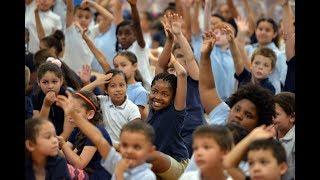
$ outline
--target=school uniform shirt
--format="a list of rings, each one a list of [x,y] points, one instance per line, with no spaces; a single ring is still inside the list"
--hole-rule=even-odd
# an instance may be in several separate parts
[[[27,96],[25,96],[25,119],[27,119],[32,118],[33,114],[33,106],[31,98]]]
[[[153,165],[146,163],[145,163],[133,168],[129,168],[128,170],[124,172],[124,179],[127,180],[156,180],[156,178],[155,174],[151,171],[151,166]],[[118,163],[122,158],[120,154],[112,147],[111,148],[107,157],[106,158],[101,160],[101,164],[109,173],[113,174],[112,176],[112,180],[116,180],[114,172],[115,172],[115,168]]]
[[[183,174],[179,179],[180,180],[201,180],[202,178],[201,179],[201,174],[200,170],[195,170],[197,171],[190,171]],[[224,173],[226,177],[226,180],[232,180],[234,179],[225,172]]]
[[[136,105],[139,105],[144,106],[148,104],[148,93],[142,85],[142,83],[141,82],[137,82],[133,84],[128,84],[127,87],[127,95],[130,100]]]
[[[113,23],[112,23],[108,31],[104,33],[101,33],[94,38],[94,43],[97,48],[102,51],[106,58],[107,58],[108,64],[109,64],[111,68],[114,68],[113,64],[113,60],[117,53],[116,52],[115,47],[117,39],[116,38],[116,25]],[[105,73],[102,68],[97,59],[94,57],[92,61],[91,66],[92,70],[101,73]]]
[[[192,35],[191,38],[191,45],[193,49],[193,53],[197,62],[199,63],[200,61],[201,51],[202,39],[201,34],[203,33],[198,34],[200,35]]]
[[[67,7],[64,1],[65,0],[55,0],[55,5],[53,7],[53,12],[60,16],[62,25],[62,29],[65,30],[66,26],[66,15]]]
[[[182,130],[181,131],[181,135],[183,139],[188,150],[189,156],[190,158],[191,156],[193,151],[192,150],[192,134],[195,129],[200,125],[204,124],[205,122],[204,116],[204,112],[203,108],[201,104],[199,92],[198,88],[199,84],[199,81],[193,80],[189,75],[187,78],[187,91],[186,106],[186,110],[187,114],[184,121]]]
[[[82,66],[86,64],[91,65],[92,60],[94,56],[92,52],[90,50],[86,43],[83,39],[81,33],[79,32],[74,24],[71,24],[65,31],[65,50],[63,58],[61,58],[73,71],[78,72],[82,69]],[[88,35],[91,40],[98,35],[99,31],[99,25],[89,28],[87,32]]]
[[[284,137],[279,139],[279,140],[283,146],[286,151],[287,159],[288,169],[284,176],[284,179],[291,179],[295,177],[295,126],[293,126],[287,133]]]
[[[177,111],[172,103],[167,107],[158,111],[154,111],[151,107],[147,120],[147,122],[155,129],[155,136],[154,145],[156,146],[157,150],[170,156],[179,162],[180,162],[189,158],[188,151],[185,145],[181,136],[181,132],[183,124],[186,114],[186,110]]]
[[[240,87],[246,84],[251,83],[252,79],[252,75],[245,67],[244,69],[240,75],[238,76],[235,72],[234,76],[239,82],[238,86]],[[271,91],[274,96],[275,93],[275,89],[271,82],[270,82],[268,78],[261,80],[259,83],[260,86]]]
[[[295,56],[290,59],[292,60],[287,61],[287,66],[288,66],[286,78],[285,83],[283,90],[283,91],[287,91],[290,92],[295,93],[295,64],[296,58]]]
[[[147,84],[146,86],[150,87],[153,77],[151,77],[150,67],[149,56],[149,49],[147,46],[147,44],[144,48],[140,47],[140,46],[136,40],[127,50],[135,54],[137,58],[138,62],[138,69],[141,74],[143,79],[147,82]]]
[[[40,41],[38,35],[35,20],[35,16],[34,11],[36,7],[36,0],[33,0],[30,4],[26,6],[25,13],[25,26],[29,31],[29,51],[34,54],[35,53],[39,50]],[[43,28],[44,28],[45,36],[51,35],[54,31],[58,29],[61,30],[62,28],[61,18],[56,14],[49,10],[45,12],[39,10],[39,15]]]
[[[67,180],[71,180],[70,175],[68,169],[66,160],[62,157],[58,156],[53,156],[55,157],[49,157],[47,158],[47,162],[45,166],[45,180],[55,180],[60,179]],[[28,180],[36,180],[33,168],[33,163],[30,157],[27,157],[25,163],[25,179]]]
[[[272,49],[275,53],[277,58],[275,67],[273,71],[269,77],[270,82],[271,82],[275,89],[275,94],[277,94],[281,92],[281,85],[284,85],[285,83],[285,82],[287,71],[286,57],[285,54],[280,52],[280,51],[273,42],[272,42],[265,46],[268,48]],[[250,59],[254,51],[255,50],[260,46],[258,45],[260,44],[256,43],[254,44],[253,44],[245,46],[247,52]]]
[[[87,171],[90,180],[99,179],[111,179],[111,174],[104,169],[100,163],[102,158],[100,154],[97,150],[92,158],[84,170],[90,169],[89,170],[91,171]],[[112,143],[110,137],[108,133],[105,129],[104,125],[97,125],[96,127],[99,129],[103,136],[108,142],[112,147]],[[68,141],[74,145],[75,145],[76,140],[77,136],[80,132],[81,131],[77,128],[75,128],[71,134],[68,140]],[[84,140],[84,146],[95,146],[91,141],[90,139],[86,138]],[[77,153],[80,155],[81,153],[82,152]]]
[[[56,103],[53,103],[50,108],[49,115],[49,119],[53,124],[56,130],[56,134],[60,135],[61,134],[63,130],[64,118],[64,112],[62,108],[56,105]],[[40,90],[41,91],[36,94],[32,94],[31,98],[33,104],[34,110],[38,110],[40,113],[43,103],[44,99],[46,95]],[[65,90],[67,90],[63,87],[61,87],[59,93],[57,94],[66,96]]]
[[[141,117],[138,107],[130,100],[126,97],[126,99],[123,104],[119,106],[115,106],[112,102],[110,97],[108,96],[100,95],[96,97],[98,97],[100,101],[101,110],[102,110],[103,119],[105,123],[105,127],[110,136],[111,139],[113,144],[119,144],[119,140],[121,129],[128,122]]]

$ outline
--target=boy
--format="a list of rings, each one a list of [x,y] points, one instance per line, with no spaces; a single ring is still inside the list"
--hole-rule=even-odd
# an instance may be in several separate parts
[[[267,179],[280,180],[282,175],[284,175],[288,168],[286,158],[286,152],[281,143],[272,138],[274,136],[274,132],[271,130],[274,126],[265,127],[267,126],[263,125],[256,128],[247,136],[234,147],[229,154],[225,157],[224,161],[224,165],[228,168],[237,167],[241,159],[247,154],[247,158],[249,165],[250,178],[254,180],[257,179]]]
[[[235,71],[234,77],[239,81],[239,87],[245,84],[249,83],[258,84],[264,88],[269,89],[275,95],[275,89],[271,82],[269,81],[268,77],[273,71],[275,67],[276,61],[276,54],[271,49],[264,47],[256,49],[251,57],[251,73],[245,68],[244,63],[240,55],[239,48],[234,40],[234,36],[233,32],[227,26],[225,30],[227,33],[228,40],[230,44],[230,48],[234,63]]]
[[[75,122],[76,126],[94,143],[97,148],[99,152],[102,157],[101,164],[109,173],[113,174],[111,179],[135,179],[144,180],[142,179],[152,180],[157,178],[151,170],[151,166],[145,162],[149,154],[151,154],[155,149],[153,142],[155,134],[153,128],[149,125],[141,121],[134,121],[130,122],[123,126],[120,135],[120,153],[116,152],[116,150],[112,147],[109,144],[103,137],[99,130],[93,126],[90,122],[84,119],[78,114],[73,110],[71,110],[70,115]]]
[[[207,125],[199,126],[195,131],[193,135],[193,146],[195,161],[199,168],[199,171],[191,171],[186,173],[180,177],[180,180],[186,180],[190,179],[191,180],[206,179],[210,178],[215,179],[233,179],[229,177],[226,178],[226,174],[224,172],[222,161],[223,157],[231,150],[233,143],[233,138],[231,133],[227,127],[218,125],[211,126]]]
[[[111,22],[114,18],[112,14],[104,8],[97,3],[93,1],[89,0],[84,0],[80,6],[73,7],[73,0],[67,0],[66,30],[65,31],[65,52],[63,58],[64,61],[73,71],[78,72],[80,71],[83,65],[88,64],[90,65],[94,56],[93,55],[81,36],[80,30],[76,27],[79,26],[84,30],[88,29],[87,34],[92,40],[99,34],[102,30],[107,28],[107,26],[111,26]],[[92,20],[93,15],[91,11],[90,12],[90,7],[94,8],[99,13],[106,19],[93,27],[89,27]]]

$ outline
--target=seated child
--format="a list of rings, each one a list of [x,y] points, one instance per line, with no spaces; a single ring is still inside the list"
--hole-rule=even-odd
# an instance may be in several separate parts
[[[200,170],[194,171],[190,171],[184,174],[178,180],[196,180],[212,178],[213,179],[232,179],[224,170],[222,158],[231,150],[233,143],[233,138],[231,133],[226,126],[216,125],[211,126],[207,125],[204,125],[199,127],[194,131],[193,136],[193,148],[195,160]]]

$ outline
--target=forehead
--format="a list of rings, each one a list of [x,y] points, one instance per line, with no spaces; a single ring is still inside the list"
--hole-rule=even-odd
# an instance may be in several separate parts
[[[171,86],[170,86],[169,82],[162,80],[164,79],[159,79],[158,81],[157,79],[152,87],[152,89],[158,89],[163,91],[167,90],[165,91],[170,91]]]
[[[213,135],[207,134],[198,134],[200,135],[196,135],[193,140],[194,143],[200,143],[198,144],[204,143],[209,144],[207,143],[218,145],[216,140],[214,139]]]
[[[271,59],[262,55],[259,55],[259,54],[255,56],[253,61],[261,61],[270,63],[273,61]]]
[[[92,13],[90,11],[81,9],[77,9],[75,13],[75,14],[79,16],[80,15],[86,16],[90,16],[91,18]]]
[[[123,74],[117,74],[115,75],[111,78],[110,83],[121,83],[125,82],[125,78]]]
[[[127,57],[121,55],[117,55],[114,59],[113,62],[115,63],[119,63],[128,62],[129,60],[128,61]]]
[[[124,25],[120,27],[119,26],[118,32],[132,32],[132,29],[129,23],[128,25]]]
[[[258,159],[264,158],[265,159],[271,159],[276,160],[276,158],[274,157],[271,149],[253,149],[255,150],[250,150],[248,153],[248,158],[249,160]]]
[[[147,144],[145,143],[149,142],[147,138],[144,133],[140,132],[124,131],[123,131],[120,136],[120,142],[124,143],[137,144]]]
[[[266,21],[261,21],[258,25],[259,28],[264,28],[273,29],[273,26],[270,22]]]
[[[49,121],[44,122],[46,123],[41,124],[39,130],[39,134],[43,134],[49,132],[55,131],[54,125]]]
[[[245,110],[250,112],[254,114],[256,113],[256,107],[250,100],[246,99],[243,99],[241,100],[236,103],[235,104],[233,107],[233,108],[237,106],[239,106]]]
[[[55,74],[57,73],[50,71],[46,71],[48,72],[45,72],[41,78],[42,79],[59,79],[59,77]]]

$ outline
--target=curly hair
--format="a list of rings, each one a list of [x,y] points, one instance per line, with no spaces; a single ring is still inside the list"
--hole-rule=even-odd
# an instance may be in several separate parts
[[[241,87],[233,94],[229,97],[228,102],[228,106],[232,107],[238,102],[243,99],[246,99],[252,102],[256,107],[258,118],[257,126],[264,125],[262,124],[268,125],[272,124],[272,119],[275,114],[275,107],[274,98],[270,91],[259,86],[250,83]]]
[[[156,81],[161,80],[168,82],[172,91],[173,96],[171,97],[175,97],[176,93],[177,83],[177,77],[175,75],[165,72],[164,73],[160,73],[155,76],[151,84],[151,87],[155,85]]]

